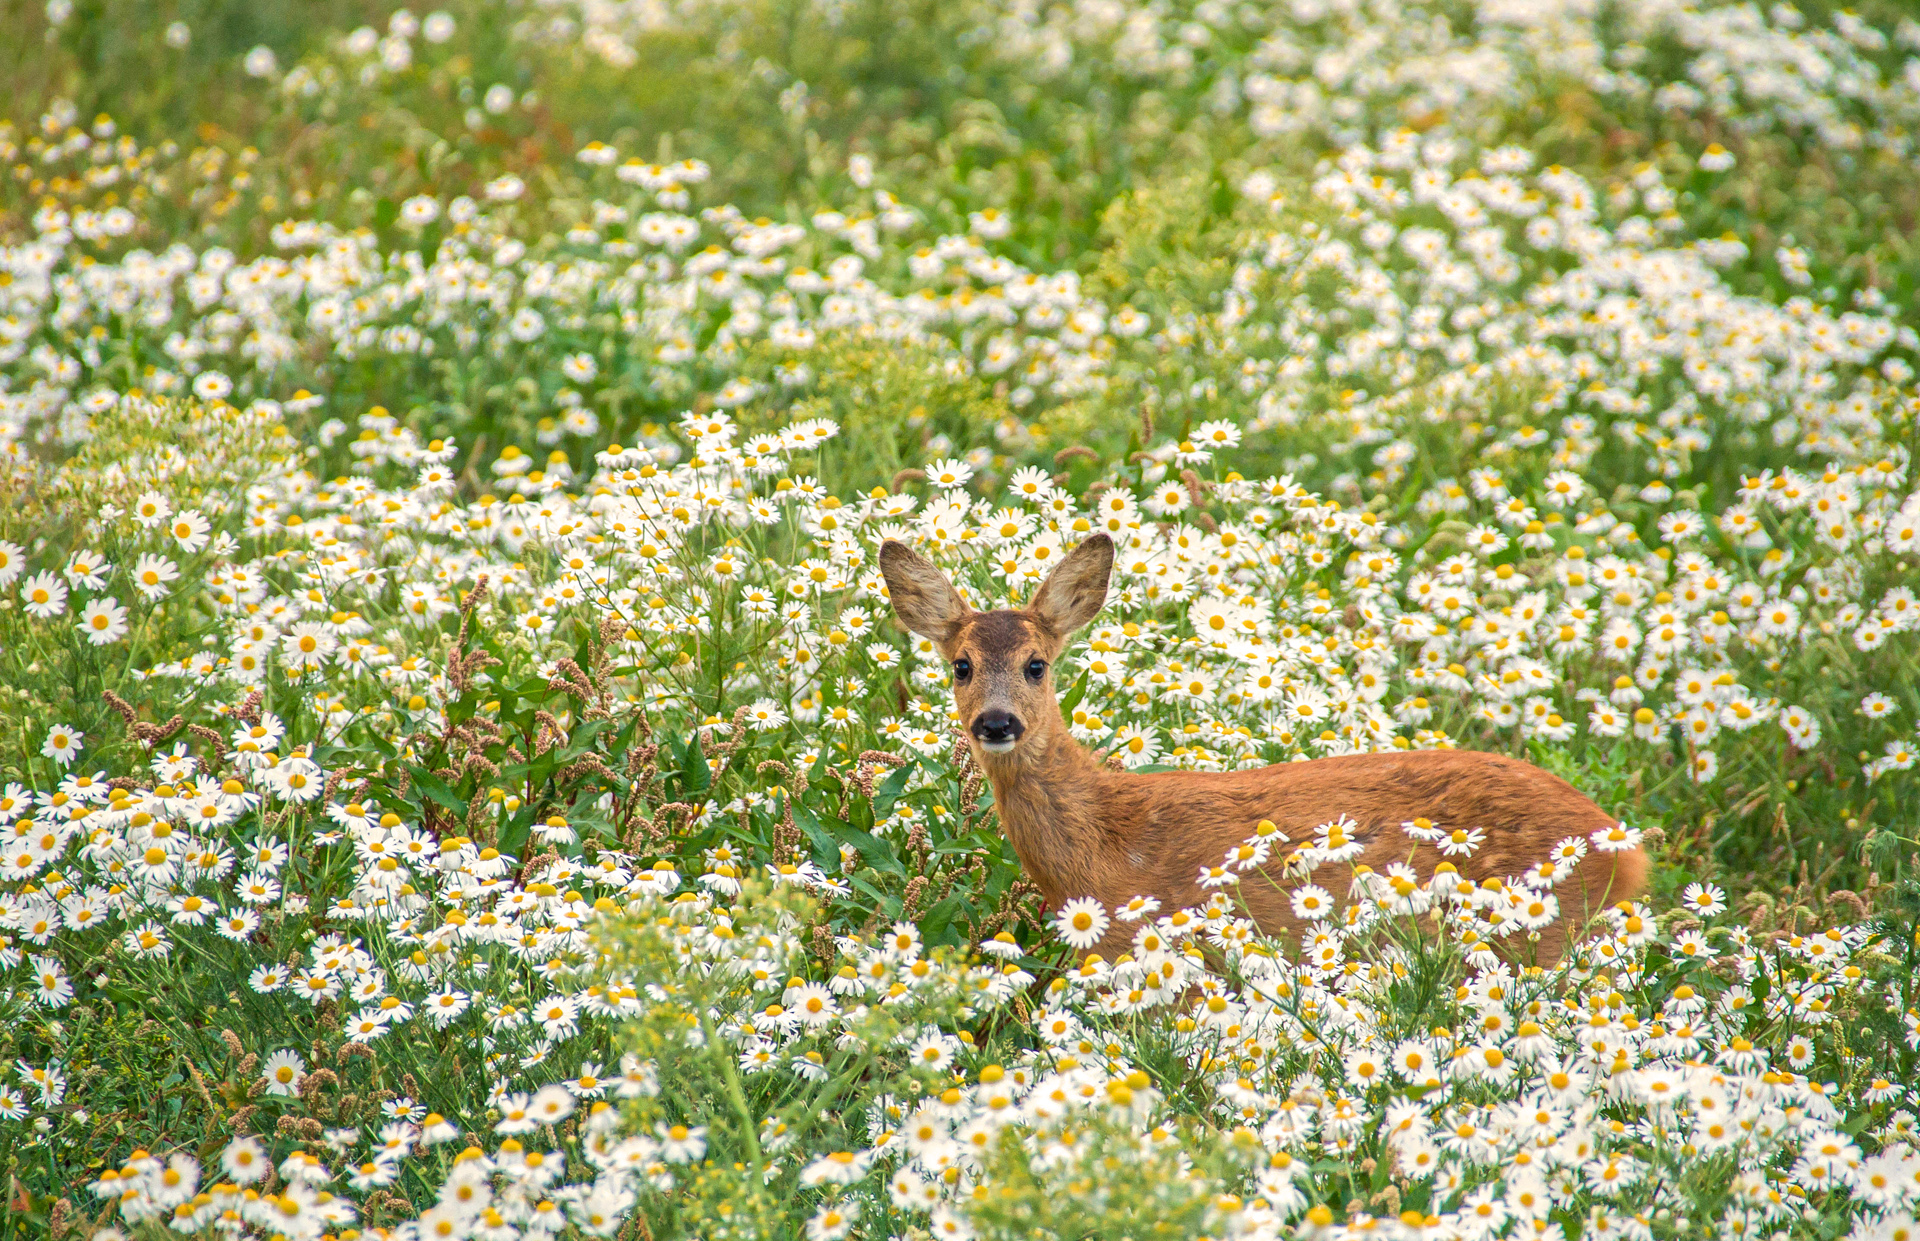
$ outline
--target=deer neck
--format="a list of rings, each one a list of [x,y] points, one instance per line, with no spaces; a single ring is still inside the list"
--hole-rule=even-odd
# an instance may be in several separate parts
[[[1081,896],[1107,896],[1099,879],[1106,870],[1104,853],[1110,846],[1100,825],[1100,807],[1096,788],[1106,774],[1063,728],[1053,728],[1036,744],[1023,745],[1005,756],[974,750],[993,787],[995,807],[1005,832],[1027,872],[1052,905]]]

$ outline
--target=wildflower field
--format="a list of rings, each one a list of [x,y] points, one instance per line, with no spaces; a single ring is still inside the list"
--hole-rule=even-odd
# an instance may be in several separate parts
[[[1920,1238],[1920,480],[1920,16],[1900,1],[1588,0],[466,0],[426,13],[355,0],[55,0],[0,9],[0,1236],[363,1239],[1198,1238],[1830,1241]],[[1466,747],[1522,757],[1574,783],[1620,826],[1559,841],[1518,874],[1467,881],[1479,824],[1409,821],[1464,869],[1363,871],[1340,807],[1310,836],[1251,820],[1194,908],[1043,901],[1001,831],[936,644],[896,624],[877,553],[899,539],[944,568],[975,608],[1021,606],[1074,545],[1103,532],[1119,549],[1106,607],[1050,671],[1073,736],[1117,769],[1224,771],[1370,751]],[[1584,856],[1638,846],[1654,864],[1642,898],[1588,912],[1562,886]],[[1260,934],[1237,892],[1280,882],[1308,932]]]

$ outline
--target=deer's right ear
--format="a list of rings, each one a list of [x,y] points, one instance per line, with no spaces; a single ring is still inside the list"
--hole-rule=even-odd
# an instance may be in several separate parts
[[[879,563],[895,612],[910,631],[938,642],[950,639],[971,611],[946,577],[937,567],[901,542],[888,540],[880,548]]]

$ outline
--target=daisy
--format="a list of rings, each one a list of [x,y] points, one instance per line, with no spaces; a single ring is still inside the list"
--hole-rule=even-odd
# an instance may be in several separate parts
[[[348,1181],[353,1188],[363,1191],[390,1185],[399,1178],[402,1168],[397,1160],[372,1160],[363,1163],[349,1173]]]
[[[908,1059],[915,1067],[937,1073],[947,1067],[952,1061],[956,1046],[955,1040],[936,1032],[925,1034],[913,1044],[908,1053]]]
[[[690,1163],[699,1161],[706,1152],[707,1126],[697,1126],[656,1124],[655,1133],[660,1145],[661,1157],[671,1163]]]
[[[800,1173],[800,1183],[811,1188],[826,1185],[848,1185],[860,1180],[866,1173],[871,1163],[871,1152],[835,1151],[814,1160]]]
[[[540,1124],[552,1125],[557,1124],[573,1113],[575,1106],[574,1096],[564,1084],[550,1084],[535,1092],[528,1105],[528,1114]]]
[[[345,1023],[343,1030],[349,1041],[372,1043],[384,1036],[389,1030],[388,1016],[375,1006],[360,1011]]]
[[[296,1052],[286,1048],[271,1054],[261,1066],[260,1079],[266,1083],[266,1092],[274,1095],[290,1097],[297,1095],[299,1084],[306,1072],[304,1059]]]
[[[1201,866],[1198,875],[1197,882],[1201,888],[1215,888],[1237,884],[1241,877],[1226,865]]]
[[[205,898],[191,894],[170,898],[166,905],[171,921],[178,926],[199,926],[205,924],[208,919],[218,912],[217,907]]]
[[[1066,902],[1056,913],[1054,919],[1056,929],[1061,938],[1075,949],[1087,949],[1099,942],[1110,926],[1110,920],[1101,902],[1089,897],[1082,897]]]
[[[294,675],[322,667],[340,644],[329,626],[316,622],[299,622],[281,640],[281,655],[288,672]]]
[[[593,1062],[584,1062],[578,1076],[563,1083],[576,1099],[592,1099],[601,1097],[610,1083],[603,1075],[604,1070],[600,1064]]]
[[[63,1007],[73,1000],[75,992],[72,984],[65,972],[64,967],[58,959],[35,954],[30,959],[33,972],[33,995],[36,1001],[44,1007],[57,1008]]]
[[[291,990],[317,1007],[322,1001],[337,998],[342,988],[338,975],[318,970],[303,970],[294,974],[289,983]]]
[[[216,932],[225,938],[237,942],[245,941],[259,927],[259,915],[250,909],[241,909],[229,914],[224,915],[214,923]]]
[[[1896,701],[1884,693],[1876,692],[1867,695],[1861,700],[1858,711],[1869,719],[1881,719],[1891,715],[1897,710],[1898,705]]]
[[[1331,916],[1334,911],[1334,905],[1330,892],[1315,884],[1305,884],[1293,890],[1291,898],[1292,909],[1296,917],[1312,921],[1319,921]]]
[[[56,725],[48,730],[40,750],[41,754],[63,766],[69,765],[75,760],[84,740],[84,733],[64,725]]]
[[[158,922],[150,920],[139,927],[126,933],[122,941],[123,946],[130,955],[142,959],[166,958],[171,950],[171,943],[165,931]]]
[[[577,1032],[577,1020],[578,1006],[571,996],[556,996],[543,1001],[535,1006],[533,1015],[549,1038],[563,1038]]]
[[[464,992],[449,988],[428,995],[422,1002],[427,1017],[437,1029],[444,1029],[465,1012],[470,1005],[470,997]]]
[[[804,1025],[812,1029],[817,1029],[827,1024],[839,1015],[836,1003],[827,988],[817,983],[807,983],[788,992],[785,998],[786,1007]]]
[[[1597,830],[1589,836],[1594,848],[1603,852],[1617,852],[1626,851],[1637,847],[1641,839],[1641,831],[1620,822],[1610,828]]]
[[[1723,912],[1728,908],[1724,890],[1710,883],[1693,882],[1684,889],[1682,900],[1689,911],[1699,916],[1710,917]]]
[[[66,610],[68,591],[67,585],[51,572],[43,571],[27,578],[19,588],[20,599],[24,612],[37,619],[50,619]]]
[[[106,923],[107,908],[101,902],[101,893],[91,891],[86,895],[61,900],[62,918],[69,930],[84,931]]]
[[[806,1235],[809,1241],[839,1241],[848,1236],[859,1213],[859,1202],[855,1199],[843,1199],[828,1203],[820,1208],[806,1223]]]
[[[925,468],[928,484],[941,489],[955,489],[965,487],[972,477],[973,468],[963,460],[952,458],[942,458],[931,463]]]
[[[1512,915],[1523,930],[1532,931],[1543,930],[1557,920],[1560,912],[1558,898],[1550,892],[1533,887],[1516,890]]]
[[[136,501],[131,513],[134,519],[142,528],[152,529],[164,523],[172,512],[171,502],[165,495],[153,490],[148,490],[140,495]]]
[[[220,1156],[220,1165],[227,1177],[238,1184],[247,1184],[261,1179],[270,1174],[272,1167],[267,1150],[257,1138],[249,1135],[237,1137],[226,1145]]]
[[[74,552],[63,572],[69,584],[75,588],[97,590],[105,586],[105,579],[112,566],[96,553],[85,550]]]
[[[133,578],[135,588],[142,596],[150,600],[160,600],[169,594],[169,585],[180,577],[177,565],[167,556],[149,553],[141,555],[134,565]]]
[[[538,1125],[531,1112],[531,1096],[525,1093],[506,1094],[495,1104],[501,1116],[494,1126],[496,1133],[513,1134],[533,1131]]]
[[[1458,856],[1469,856],[1484,842],[1485,834],[1481,828],[1459,828],[1438,834],[1437,843],[1443,855],[1451,857]]]
[[[280,898],[281,886],[271,875],[260,873],[250,873],[240,877],[235,886],[235,893],[245,904],[262,906],[271,904]]]
[[[181,511],[170,519],[167,525],[168,534],[172,537],[184,553],[191,555],[203,549],[209,541],[211,527],[208,519],[197,510],[190,509]]]
[[[82,610],[76,627],[85,635],[90,645],[103,646],[117,642],[127,635],[129,628],[128,610],[119,604],[115,598],[107,596],[90,600]]]

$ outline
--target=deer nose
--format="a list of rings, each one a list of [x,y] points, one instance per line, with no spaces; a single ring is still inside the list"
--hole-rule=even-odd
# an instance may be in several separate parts
[[[982,712],[976,719],[971,728],[973,736],[983,744],[990,747],[1007,746],[1018,740],[1025,730],[1019,718],[1007,711],[994,709]]]

